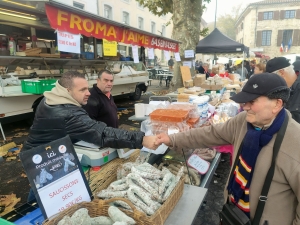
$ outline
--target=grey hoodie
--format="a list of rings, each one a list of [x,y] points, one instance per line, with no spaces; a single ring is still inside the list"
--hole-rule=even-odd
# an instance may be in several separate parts
[[[55,105],[66,104],[70,104],[75,105],[81,107],[81,106],[70,94],[67,89],[60,85],[58,81],[56,81],[56,86],[50,91],[43,92],[46,99],[46,103],[49,105]]]

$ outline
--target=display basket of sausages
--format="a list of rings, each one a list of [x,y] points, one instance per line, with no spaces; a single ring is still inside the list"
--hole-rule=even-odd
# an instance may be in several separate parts
[[[116,158],[104,165],[103,165],[99,171],[86,171],[85,174],[87,179],[89,183],[89,185],[93,195],[100,190],[104,189],[111,183],[116,180],[116,171],[119,165],[129,162],[133,162],[138,158],[140,154],[140,150],[137,149],[136,151],[131,154],[128,158]]]
[[[74,224],[78,225],[95,224],[112,224],[116,222],[114,216],[110,210],[111,205],[110,204],[115,201],[121,200],[117,198],[106,200],[95,200],[91,202],[82,202],[74,205],[54,216],[44,221],[42,225]],[[125,202],[131,207],[131,216],[127,216],[120,211],[115,212],[122,215],[117,215],[119,220],[118,222],[121,222],[120,219],[126,224],[139,224],[139,220],[143,217],[142,213],[136,209],[134,205],[127,199],[121,199]]]
[[[170,195],[168,197],[158,209],[152,215],[148,215],[145,213],[138,210],[137,211],[132,211],[124,209],[120,209],[130,217],[134,218],[137,223],[137,224],[144,225],[163,225],[166,220],[178,202],[181,197],[183,193],[184,185],[184,179],[182,176],[179,181],[172,191]],[[111,199],[107,200],[99,200],[108,207],[109,202],[111,202]],[[117,178],[117,170],[115,170],[116,172],[113,176],[116,182]],[[119,197],[118,199],[121,200],[125,201],[128,199]],[[103,190],[108,188],[109,184],[106,186],[108,187],[102,186]],[[99,188],[98,191],[100,191]]]
[[[163,225],[166,220],[178,202],[181,197],[183,193],[184,183],[184,178],[181,178],[179,183],[176,186],[169,197],[168,198],[162,205],[153,215],[149,216],[148,216],[144,213],[137,210],[136,209],[128,199],[124,198],[114,198],[106,200],[97,199],[93,200],[103,209],[107,209],[110,206],[111,202],[118,200],[119,201],[123,201],[130,205],[130,207],[134,210],[128,210],[120,209],[128,216],[134,219],[135,220],[137,225]]]

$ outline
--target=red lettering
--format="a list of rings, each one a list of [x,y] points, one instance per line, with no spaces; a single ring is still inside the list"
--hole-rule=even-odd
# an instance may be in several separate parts
[[[62,197],[63,201],[64,201],[70,197],[71,197],[73,196],[73,192],[72,191],[68,193],[63,196]]]

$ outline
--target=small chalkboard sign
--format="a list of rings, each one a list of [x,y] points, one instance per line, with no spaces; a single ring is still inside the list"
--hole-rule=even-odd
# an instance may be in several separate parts
[[[45,218],[48,218],[64,210],[77,203],[84,201],[91,201],[92,194],[87,181],[80,164],[69,136],[51,142],[20,153],[20,157],[31,186],[42,212]]]

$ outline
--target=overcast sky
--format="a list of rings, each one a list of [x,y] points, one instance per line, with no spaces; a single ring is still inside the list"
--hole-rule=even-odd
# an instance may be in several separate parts
[[[232,8],[240,4],[242,4],[242,8],[244,8],[250,3],[261,1],[263,0],[217,0],[217,18],[218,16],[218,15],[222,15],[231,12]],[[211,2],[207,5],[207,9],[206,10],[203,14],[203,19],[207,22],[214,22],[215,18],[215,12],[216,4],[216,0],[211,0]]]

